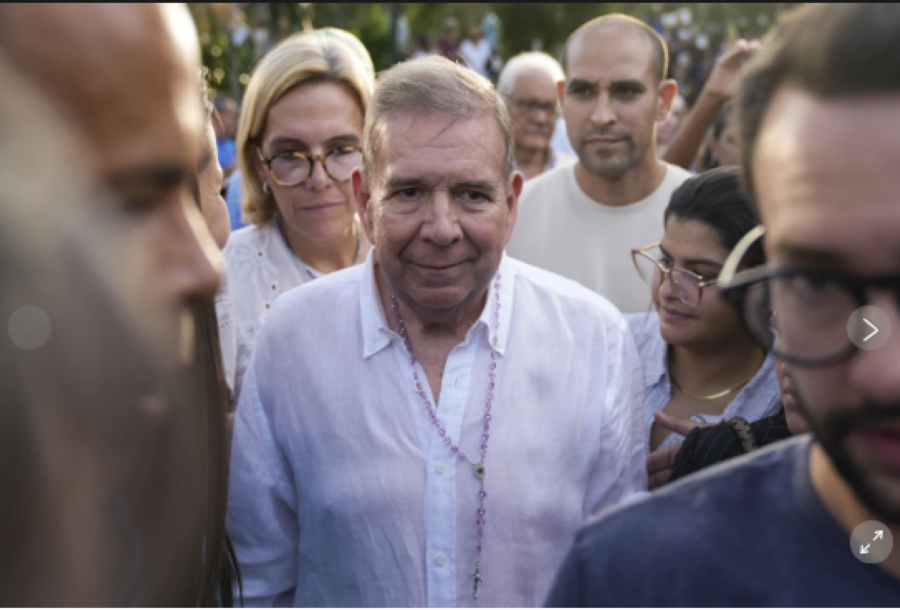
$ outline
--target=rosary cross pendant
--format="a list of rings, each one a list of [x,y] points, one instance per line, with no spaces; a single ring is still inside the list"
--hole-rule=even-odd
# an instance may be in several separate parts
[[[480,569],[477,565],[476,568],[475,573],[472,574],[473,583],[474,589],[473,593],[476,600],[477,600],[478,596],[479,583],[483,581],[483,579],[480,575]]]

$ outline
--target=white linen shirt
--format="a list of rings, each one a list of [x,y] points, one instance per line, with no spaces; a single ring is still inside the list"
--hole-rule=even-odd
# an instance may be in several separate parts
[[[241,568],[246,604],[254,606],[541,606],[577,530],[591,514],[646,488],[647,436],[644,429],[642,379],[637,353],[625,319],[605,299],[570,281],[504,256],[501,264],[500,325],[496,334],[489,324],[489,306],[446,360],[437,414],[448,433],[470,457],[479,456],[492,341],[499,353],[485,481],[487,495],[479,599],[472,600],[479,484],[470,464],[458,461],[438,435],[413,384],[413,370],[401,338],[389,328],[377,294],[372,256],[365,264],[336,273],[296,289],[279,300],[266,321],[246,377],[237,412],[232,453],[228,522]]]
[[[224,369],[228,373],[234,395],[239,396],[243,378],[258,337],[259,331],[266,316],[277,299],[283,294],[311,280],[304,265],[287,246],[275,222],[271,221],[259,227],[252,225],[232,233],[223,251],[228,277],[228,290],[217,298],[217,313],[220,320],[230,320],[234,329],[233,347],[224,343],[222,352]]]
[[[667,365],[667,353],[668,345],[661,335],[658,313],[629,314],[625,316],[632,330],[644,368],[646,432],[648,440],[654,420],[654,410],[665,410],[671,398],[671,380]],[[782,407],[779,386],[775,370],[775,353],[770,352],[760,368],[748,384],[738,393],[721,414],[696,414],[689,419],[704,424],[718,424],[738,415],[750,423],[780,412]],[[663,447],[685,440],[683,435],[672,431],[657,448]]]

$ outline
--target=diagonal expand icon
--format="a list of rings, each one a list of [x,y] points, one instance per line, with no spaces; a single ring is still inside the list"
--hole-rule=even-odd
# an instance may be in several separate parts
[[[863,318],[863,321],[871,327],[874,331],[862,340],[867,341],[874,336],[879,332],[877,327],[876,327],[870,322],[867,319]]]

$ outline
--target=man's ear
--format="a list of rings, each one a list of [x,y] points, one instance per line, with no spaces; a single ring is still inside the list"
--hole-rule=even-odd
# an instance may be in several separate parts
[[[665,80],[660,83],[658,91],[659,93],[658,105],[656,118],[657,122],[665,122],[669,117],[675,97],[678,91],[678,87],[676,81],[672,80]]]
[[[517,170],[511,173],[509,180],[507,191],[506,203],[508,207],[508,214],[506,244],[508,243],[512,236],[517,219],[519,198],[523,189],[524,181],[523,174]]]
[[[355,168],[352,174],[351,181],[355,201],[362,225],[370,242],[374,244],[373,233],[373,220],[371,217],[369,204],[371,200],[371,196],[368,189],[366,176],[364,172],[361,168]]]

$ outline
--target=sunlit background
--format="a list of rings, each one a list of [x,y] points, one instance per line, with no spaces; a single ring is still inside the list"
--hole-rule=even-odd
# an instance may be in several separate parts
[[[467,38],[472,27],[480,27],[495,53],[490,63],[490,75],[496,80],[504,60],[520,52],[535,49],[557,55],[569,33],[593,17],[612,12],[621,12],[643,20],[659,31],[668,41],[672,55],[669,76],[676,79],[688,104],[693,102],[718,55],[738,38],[755,38],[765,33],[780,13],[795,3],[541,3],[537,4],[503,3],[194,3],[189,5],[197,23],[203,48],[203,63],[211,70],[212,84],[219,92],[240,100],[254,65],[265,52],[279,41],[299,31],[330,26],[348,30],[360,38],[371,54],[377,71],[420,52],[435,51],[448,26],[455,23],[459,40]]]

